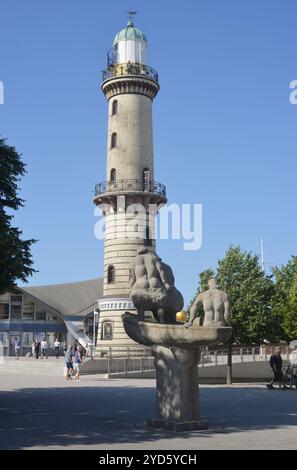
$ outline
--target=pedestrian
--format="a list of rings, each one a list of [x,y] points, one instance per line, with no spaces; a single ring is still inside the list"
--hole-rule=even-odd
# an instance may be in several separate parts
[[[57,359],[59,359],[60,350],[60,346],[61,344],[57,337],[54,342],[54,350],[56,358]]]
[[[86,355],[87,357],[91,357],[92,356],[93,346],[93,342],[90,338],[87,344]]]
[[[75,380],[79,381],[80,379],[80,370],[81,364],[84,364],[82,356],[82,348],[80,347],[76,350],[74,358],[74,369],[76,372],[75,376]]]
[[[293,350],[292,348],[291,351],[289,355],[289,359],[290,363],[292,366],[296,366],[297,364],[297,346],[295,346]]]
[[[274,376],[270,383],[266,385],[269,389],[273,389],[273,383],[278,381],[279,387],[280,390],[282,388],[285,389],[289,388],[285,386],[284,381],[284,375],[282,371],[282,367],[283,363],[281,355],[281,349],[280,347],[275,350],[274,354],[271,355],[270,360],[270,365],[272,369]]]
[[[40,347],[40,342],[37,340],[35,344],[35,359],[39,359]]]
[[[67,349],[67,344],[65,340],[63,343],[63,352],[65,357],[66,355],[66,354],[68,347]]]
[[[15,340],[14,347],[16,359],[19,359],[20,355],[21,346],[20,339],[16,337],[15,336]]]
[[[44,339],[41,342],[41,357],[43,360],[44,356],[47,360],[48,358],[48,344],[46,338],[42,338]]]
[[[72,346],[70,345],[67,349],[65,355],[65,359],[67,371],[66,380],[72,379],[73,370],[72,357]]]
[[[31,349],[32,351],[32,356],[35,357],[36,355],[35,348],[35,344],[36,344],[34,340],[32,343]]]

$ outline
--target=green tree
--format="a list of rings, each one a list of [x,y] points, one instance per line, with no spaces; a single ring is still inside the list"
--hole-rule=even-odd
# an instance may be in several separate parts
[[[219,261],[215,276],[223,290],[229,294],[232,314],[232,323],[233,331],[231,339],[227,345],[228,351],[227,384],[232,382],[232,346],[235,342],[248,345],[259,344],[265,340],[276,341],[282,337],[282,331],[280,327],[279,317],[273,313],[271,306],[275,288],[273,283],[272,276],[268,276],[262,271],[259,261],[259,257],[249,252],[241,251],[240,246],[231,246],[227,251],[223,259]],[[203,290],[207,290],[207,282],[210,277],[214,277],[214,272],[210,269],[203,271],[200,275],[200,280],[196,295]],[[194,298],[190,305],[194,302]]]
[[[279,319],[283,333],[283,339],[288,341],[297,339],[297,330],[296,326],[297,320],[297,302],[295,301],[297,277],[297,256],[293,256],[286,265],[279,267],[274,267],[273,272],[275,279],[275,292],[273,297],[272,306],[274,316]]]
[[[267,276],[261,269],[258,256],[249,252],[241,251],[240,246],[231,246],[227,251],[225,257],[218,262],[217,278],[222,288],[229,294],[231,303],[232,312],[233,342],[237,343],[252,344],[259,344],[265,340],[274,341],[280,339],[281,333],[278,318],[273,314],[271,306],[274,292],[274,284],[271,276]]]
[[[0,294],[15,289],[17,280],[26,282],[28,277],[34,273],[32,257],[30,251],[31,245],[37,240],[21,240],[22,231],[15,227],[10,226],[13,216],[7,213],[7,210],[12,211],[17,210],[24,205],[24,201],[18,196],[18,183],[23,175],[26,173],[25,166],[15,148],[6,144],[6,140],[0,137]]]
[[[284,329],[290,341],[291,340],[297,340],[297,273],[295,273],[293,277],[288,297],[288,308],[287,313],[284,319]]]

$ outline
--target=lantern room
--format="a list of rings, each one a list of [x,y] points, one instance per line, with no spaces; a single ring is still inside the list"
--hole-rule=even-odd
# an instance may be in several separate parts
[[[131,17],[126,25],[128,26],[115,35],[112,49],[108,52],[108,66],[126,63],[134,63],[146,65],[147,47],[148,45],[146,35],[138,29],[134,27],[134,24]]]

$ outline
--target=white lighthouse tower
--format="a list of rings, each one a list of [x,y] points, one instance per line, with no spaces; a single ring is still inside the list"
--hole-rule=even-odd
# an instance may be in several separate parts
[[[104,283],[103,298],[98,301],[100,312],[96,353],[100,355],[110,348],[119,349],[123,346],[137,345],[125,334],[120,316],[126,311],[135,311],[129,296],[130,291],[129,280],[129,266],[140,246],[146,245],[149,250],[155,251],[154,227],[154,218],[149,217],[150,207],[166,204],[166,187],[154,180],[152,120],[152,103],[159,90],[158,73],[146,64],[148,43],[145,35],[138,29],[134,27],[133,15],[130,15],[127,27],[115,35],[112,49],[108,52],[107,69],[103,71],[103,80],[101,88],[108,101],[107,169],[105,182],[100,183],[96,186],[94,203],[102,208],[105,219],[104,264]]]

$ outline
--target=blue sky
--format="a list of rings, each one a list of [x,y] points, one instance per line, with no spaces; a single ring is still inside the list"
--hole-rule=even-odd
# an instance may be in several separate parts
[[[231,243],[240,245],[244,249],[259,253],[261,234],[265,244],[265,259],[267,263],[286,263],[290,256],[296,253],[296,190],[297,107],[289,103],[289,83],[297,78],[296,56],[297,40],[297,4],[295,0],[280,1],[276,0],[186,0],[182,3],[165,0],[135,1],[63,0],[2,0],[1,5],[0,56],[0,78],[5,88],[5,104],[0,106],[0,133],[23,154],[28,173],[21,183],[25,207],[16,214],[15,221],[23,230],[24,237],[40,239],[33,249],[37,272],[29,281],[30,285],[73,281],[101,276],[103,261],[103,242],[95,239],[93,229],[96,222],[92,200],[94,184],[105,179],[107,104],[100,90],[100,71],[106,67],[106,52],[111,46],[114,35],[126,24],[126,10],[133,9],[138,11],[135,24],[146,33],[149,41],[149,64],[159,71],[161,90],[154,103],[154,147],[156,180],[166,184],[169,203],[203,203],[203,245],[199,251],[184,251],[182,240],[159,241],[158,252],[174,269],[177,285],[183,293],[187,304],[196,289],[198,272],[209,266],[213,268]]]

